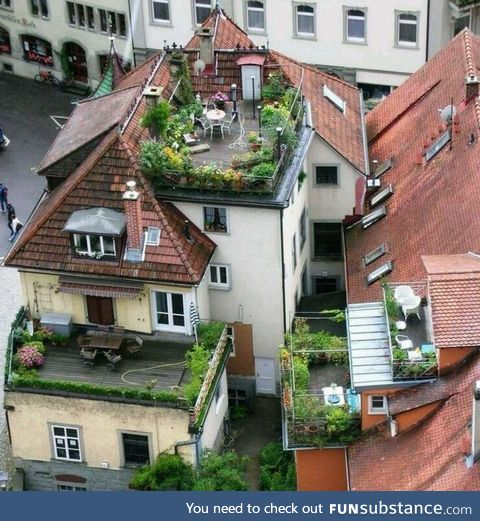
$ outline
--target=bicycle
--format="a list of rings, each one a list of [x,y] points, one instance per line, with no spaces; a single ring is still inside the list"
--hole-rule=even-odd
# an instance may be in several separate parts
[[[35,81],[39,83],[50,83],[55,87],[59,88],[61,83],[60,80],[50,71],[40,71],[35,77]]]

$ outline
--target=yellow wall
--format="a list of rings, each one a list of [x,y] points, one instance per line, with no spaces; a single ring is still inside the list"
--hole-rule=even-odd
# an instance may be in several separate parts
[[[154,457],[161,452],[173,453],[175,442],[189,440],[187,411],[166,407],[152,407],[73,398],[69,398],[12,392],[6,392],[5,403],[15,409],[8,412],[14,456],[20,458],[41,461],[50,461],[53,457],[48,423],[71,425],[80,427],[83,441],[83,455],[84,463],[92,467],[100,467],[100,462],[108,462],[111,469],[118,469],[121,464],[121,450],[119,432],[130,431],[149,434],[151,438],[151,448]],[[181,452],[189,462],[194,463],[194,446],[184,446]]]
[[[86,298],[82,295],[71,294],[58,292],[59,276],[39,273],[20,272],[20,278],[24,300],[28,305],[34,318],[40,318],[42,314],[51,312],[72,314],[74,324],[88,324],[87,317]],[[191,294],[190,288],[145,284],[139,299],[114,299],[114,311],[117,325],[122,325],[125,329],[149,334],[153,332],[151,292],[153,290]],[[186,298],[185,313],[188,320],[190,299]],[[209,318],[207,315],[201,318]]]

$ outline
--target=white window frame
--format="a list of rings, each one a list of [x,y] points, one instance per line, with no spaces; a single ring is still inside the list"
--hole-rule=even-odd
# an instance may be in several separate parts
[[[151,18],[153,23],[158,24],[167,25],[171,25],[172,23],[172,16],[171,9],[170,0],[151,0],[150,4],[151,10]],[[154,3],[165,4],[166,4],[168,8],[168,19],[156,18],[155,15]]]
[[[248,32],[265,33],[266,31],[266,11],[265,0],[244,0],[245,18],[245,26]],[[261,12],[263,16],[263,27],[258,27],[250,26],[249,21],[249,16],[250,12]],[[254,7],[249,5],[251,1],[255,1],[262,4],[262,8]]]
[[[6,5],[7,0],[0,0],[0,9],[3,9],[13,11],[13,1],[15,0],[10,0],[9,3],[9,5]]]
[[[200,26],[204,23],[198,21],[198,13],[197,9],[207,8],[207,3],[211,13],[212,8],[212,5],[211,0],[192,0],[193,21],[195,26]]]
[[[30,7],[30,11],[31,15],[35,17],[39,17],[45,19],[49,19],[50,17],[50,11],[48,3],[48,0],[43,0],[45,3],[47,11],[47,12],[46,16],[43,12],[42,7],[42,0],[31,0],[29,1]],[[33,7],[34,3],[37,7],[37,14],[33,14]],[[0,0],[0,4],[1,4],[1,0]]]
[[[344,41],[350,43],[358,43],[365,44],[367,41],[367,8],[362,7],[348,6],[349,7],[344,6]],[[349,36],[349,20],[363,20],[363,37]],[[348,14],[353,11],[359,11],[363,13],[362,17],[355,15]]]
[[[147,230],[146,245],[149,246],[158,246],[160,242],[160,238],[161,234],[160,228],[156,227],[148,227]],[[151,240],[150,236],[151,231],[153,233],[157,233],[157,235],[156,240]]]
[[[61,492],[65,491],[70,492],[72,491],[77,492],[84,492],[88,490],[86,486],[80,486],[77,484],[62,484],[57,482],[57,491]]]
[[[203,228],[206,233],[219,233],[224,235],[230,233],[230,228],[229,215],[228,208],[221,206],[204,206],[202,210],[203,216],[202,214],[203,220]],[[215,210],[216,208],[219,210],[225,210],[225,230],[211,230],[207,229],[206,224],[206,209],[211,209]]]
[[[333,105],[343,113],[345,114],[346,110],[346,102],[325,84],[323,86],[323,96],[329,100]]]
[[[299,38],[312,39],[316,39],[316,4],[312,4],[307,2],[294,2],[293,7],[294,13],[294,36]],[[299,31],[299,16],[309,17],[313,18],[313,33],[308,33]],[[308,7],[312,9],[312,13],[299,12],[298,9],[300,7]]]
[[[395,46],[404,48],[417,49],[419,48],[419,39],[420,17],[420,12],[406,11],[401,11],[395,10]],[[400,40],[400,24],[411,25],[415,25],[416,29],[416,37],[415,42],[411,42],[405,41]],[[399,18],[403,15],[411,15],[416,17],[416,21],[410,20],[402,20]]]
[[[230,266],[223,264],[212,263],[209,267],[209,287],[213,289],[229,290],[231,289],[230,274]],[[221,279],[220,274],[220,270],[225,270],[227,282],[225,283],[220,282]],[[217,282],[212,281],[211,272],[212,267],[216,273]]]
[[[83,455],[81,435],[81,430],[79,426],[66,425],[62,424],[55,424],[51,423],[50,428],[51,440],[54,457],[54,459],[64,461],[79,462],[83,462]],[[73,438],[77,440],[78,447],[72,450],[78,450],[79,458],[73,458],[69,457],[69,449],[68,440],[73,440]],[[74,430],[76,431],[77,435],[75,438],[67,435],[66,433],[67,429]],[[65,433],[63,436],[54,433],[54,428],[64,429]],[[58,449],[65,450],[67,455],[64,457],[58,455]],[[60,439],[64,440],[64,446],[58,445],[56,441]]]
[[[99,253],[103,256],[114,258],[116,257],[116,252],[115,237],[107,236],[108,238],[112,239],[113,243],[113,249],[114,253],[105,253],[104,246],[104,236],[98,236],[100,240],[100,250],[94,251],[93,252],[91,248],[90,235],[86,234],[79,234],[75,233],[74,236],[74,245],[76,253],[80,255],[86,255],[93,256],[97,253]],[[81,236],[86,237],[87,243],[87,250],[79,250],[80,238]]]
[[[386,395],[368,395],[368,414],[373,415],[383,415],[387,414],[387,399]],[[380,407],[375,407],[373,404],[374,397],[376,399],[382,398],[383,400],[383,405],[380,409]]]
[[[116,37],[126,39],[128,36],[128,22],[126,14],[122,12],[115,11],[111,9],[103,8],[97,8],[98,16],[100,20],[99,27],[99,32],[102,34],[110,34],[110,14],[114,15],[115,19],[116,27],[116,31],[111,33]],[[124,16],[125,26],[125,35],[119,33],[120,25],[120,16]],[[101,26],[101,11],[105,12],[107,26],[105,31]],[[86,25],[88,25],[88,21]]]
[[[380,266],[370,273],[368,274],[367,279],[367,284],[370,285],[389,273],[393,270],[393,266],[391,261],[388,261]]]
[[[191,331],[189,313],[189,300],[186,294],[177,292],[172,292],[161,290],[151,290],[152,307],[153,321],[154,329],[160,331],[168,331],[188,334]],[[165,293],[167,296],[167,313],[168,324],[160,324],[158,321],[158,316],[159,310],[157,309],[156,298],[156,293]],[[183,302],[183,315],[175,314],[173,312],[172,296],[173,294],[182,296]],[[182,326],[174,324],[173,320],[174,316],[183,316],[184,325]]]

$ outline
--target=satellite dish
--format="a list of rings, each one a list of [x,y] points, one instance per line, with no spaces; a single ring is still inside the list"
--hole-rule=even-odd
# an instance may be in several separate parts
[[[204,71],[206,66],[205,62],[203,60],[199,59],[195,61],[194,66],[194,72],[197,74]]]
[[[441,118],[444,123],[448,125],[452,123],[457,113],[457,108],[453,105],[447,105],[444,109],[439,109],[440,115]]]

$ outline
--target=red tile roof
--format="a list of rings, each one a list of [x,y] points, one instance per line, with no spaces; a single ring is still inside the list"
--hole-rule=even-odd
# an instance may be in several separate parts
[[[465,462],[465,457],[469,449],[471,437],[470,426],[472,419],[473,383],[480,378],[480,364],[477,356],[448,378],[448,400],[431,416],[418,425],[394,437],[390,437],[388,426],[384,426],[384,430],[367,436],[348,448],[348,460],[351,490],[407,490],[418,491],[427,490],[447,491],[480,490],[480,471],[478,462],[468,469]],[[418,392],[426,387],[421,385]]]
[[[480,346],[480,257],[473,254],[463,255],[431,256],[422,257],[428,276],[429,294],[435,345],[439,348],[452,347],[473,347]]]
[[[216,245],[194,225],[190,223],[190,234],[194,241],[188,241],[183,232],[186,216],[169,203],[157,201],[149,183],[142,175],[135,159],[126,142],[114,129],[103,140],[85,162],[74,172],[39,206],[5,260],[5,264],[11,266],[89,275],[139,279],[161,282],[192,284],[200,283]],[[161,228],[160,246],[146,246],[144,262],[138,263],[126,262],[123,258],[123,247],[116,261],[95,260],[83,257],[73,256],[69,234],[62,229],[73,211],[89,207],[102,207],[124,212],[123,196],[126,186],[126,181],[134,180],[141,195],[142,223],[145,230],[149,226]]]
[[[479,167],[480,145],[479,137],[480,103],[478,97],[465,106],[465,75],[470,71],[478,71],[480,63],[480,40],[466,29],[367,115],[370,159],[381,162],[393,157],[393,167],[380,177],[383,187],[392,184],[395,193],[385,202],[388,216],[364,230],[359,223],[346,232],[348,302],[376,301],[382,296],[379,281],[367,287],[366,275],[388,261],[393,261],[393,271],[386,278],[394,282],[409,282],[426,279],[420,256],[425,255],[464,253],[476,248],[480,241],[480,227],[477,220],[471,217],[480,213],[480,199],[477,184],[474,180]],[[438,111],[451,103],[452,98],[458,111],[451,148],[448,144],[427,163],[422,157],[425,146],[435,140],[444,129]],[[386,245],[387,253],[366,268],[361,257],[382,244]],[[469,142],[472,132],[476,141],[470,146]],[[370,212],[367,199],[366,213]]]

